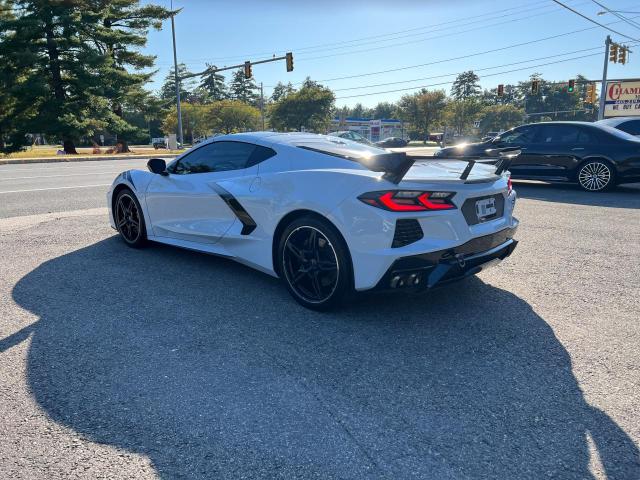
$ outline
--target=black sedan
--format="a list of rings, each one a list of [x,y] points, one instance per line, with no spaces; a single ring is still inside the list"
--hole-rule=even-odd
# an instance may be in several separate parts
[[[375,143],[378,146],[385,148],[395,148],[406,147],[408,143],[407,141],[399,137],[389,137]]]
[[[509,148],[517,148],[522,152],[513,162],[509,169],[514,179],[537,179],[551,181],[561,181],[576,182],[586,191],[603,191],[621,183],[640,182],[640,139],[614,128],[599,123],[579,122],[546,122],[519,126],[485,142],[459,145],[442,149],[433,155],[443,158],[469,158],[486,159],[497,156],[498,149]]]

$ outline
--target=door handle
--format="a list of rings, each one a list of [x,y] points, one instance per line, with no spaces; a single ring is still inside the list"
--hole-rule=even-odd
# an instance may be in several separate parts
[[[576,148],[572,148],[571,151],[581,151],[585,149],[582,147],[574,147]]]

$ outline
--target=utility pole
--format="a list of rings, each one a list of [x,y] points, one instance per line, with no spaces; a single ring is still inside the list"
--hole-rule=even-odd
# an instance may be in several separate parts
[[[604,117],[605,104],[607,83],[607,73],[609,58],[609,51],[611,43],[611,38],[608,34],[605,41],[605,50],[603,72],[598,114],[598,120],[602,120]]]
[[[262,131],[265,131],[265,125],[264,104],[264,97],[263,86],[263,82],[261,82],[260,85],[260,90],[261,100],[260,105],[261,113],[262,127]]]
[[[172,2],[171,3],[171,11],[172,9],[171,21],[173,44],[174,68],[174,78],[176,90],[177,124],[178,122],[178,142],[182,145],[184,145],[183,140],[183,132],[181,112],[180,87],[180,79],[178,73],[178,69],[176,47],[174,16]]]

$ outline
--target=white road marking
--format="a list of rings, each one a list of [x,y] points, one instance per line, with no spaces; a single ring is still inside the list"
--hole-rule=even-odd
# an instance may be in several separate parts
[[[29,179],[50,178],[59,177],[87,176],[95,175],[112,174],[116,175],[122,172],[120,171],[107,171],[105,172],[79,173],[71,174],[64,174],[44,175],[36,176],[16,177],[0,178],[0,181],[14,180]]]
[[[54,187],[50,188],[30,189],[22,190],[4,191],[0,191],[0,194],[13,193],[33,192],[38,191],[58,190],[65,189],[89,188],[94,187],[99,187],[110,186],[111,183],[107,184],[83,185],[78,186],[74,186]]]

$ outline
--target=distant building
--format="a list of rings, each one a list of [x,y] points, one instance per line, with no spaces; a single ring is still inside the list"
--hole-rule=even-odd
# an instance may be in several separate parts
[[[347,117],[345,118],[336,117],[331,121],[330,132],[349,130],[356,132],[373,142],[375,142],[390,137],[400,137],[404,138],[405,134],[402,121],[393,119],[375,119]]]

